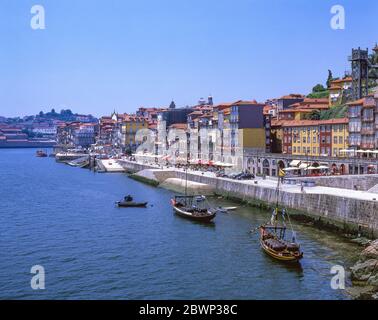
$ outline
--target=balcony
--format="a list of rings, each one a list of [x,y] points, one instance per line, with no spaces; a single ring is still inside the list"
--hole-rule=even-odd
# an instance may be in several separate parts
[[[348,112],[347,115],[348,113],[348,118],[360,118],[361,116],[360,112]]]
[[[360,133],[361,132],[361,128],[359,127],[351,127],[353,128],[349,128],[349,133]]]
[[[361,143],[361,149],[374,149],[375,147],[375,146],[374,142],[369,142],[371,143]]]
[[[374,122],[374,115],[371,115],[367,116],[363,116],[362,119],[363,122]]]
[[[375,131],[374,128],[362,128],[361,130],[361,134],[366,135],[374,135]]]

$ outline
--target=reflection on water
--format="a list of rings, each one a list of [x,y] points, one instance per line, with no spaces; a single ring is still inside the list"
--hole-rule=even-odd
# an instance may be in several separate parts
[[[347,299],[348,295],[330,288],[330,269],[333,264],[351,265],[358,248],[331,234],[293,223],[305,255],[299,266],[284,264],[269,257],[261,250],[257,234],[251,235],[250,230],[270,219],[270,213],[247,207],[240,207],[237,211],[217,214],[213,224],[200,224],[175,216],[170,206],[171,192],[166,190],[145,185],[130,179],[125,174],[100,174],[55,163],[51,158],[35,158],[33,150],[0,150],[0,171],[2,200],[0,204],[0,253],[0,298],[38,299],[253,299]],[[46,290],[37,292],[30,289],[30,268],[37,264],[44,265],[46,272]],[[148,201],[150,205],[146,209],[134,208],[118,209],[114,203],[126,194],[132,194],[136,201]],[[231,206],[235,204],[216,198],[216,206]]]

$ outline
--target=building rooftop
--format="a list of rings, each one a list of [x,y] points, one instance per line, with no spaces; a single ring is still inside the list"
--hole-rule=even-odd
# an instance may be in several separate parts
[[[291,121],[280,120],[282,121],[281,125],[285,127],[297,127],[312,126],[336,124],[348,124],[349,121],[348,118],[338,118],[340,119],[320,120],[289,120]],[[273,126],[273,122],[272,120],[272,124]]]

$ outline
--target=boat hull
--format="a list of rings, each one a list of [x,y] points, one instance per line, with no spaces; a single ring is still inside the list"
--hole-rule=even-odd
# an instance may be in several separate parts
[[[260,243],[261,247],[266,254],[277,260],[287,262],[297,262],[303,258],[303,252],[300,251],[300,246],[295,244],[295,250],[290,250],[289,247],[292,247],[293,244],[283,240],[281,240],[273,234],[267,231],[265,227],[260,227]],[[268,246],[269,241],[270,241],[274,241],[275,245],[272,245],[272,242]]]
[[[193,221],[209,223],[210,222],[215,218],[216,214],[216,212],[212,212],[208,211],[208,214],[204,215],[194,215],[181,209],[181,208],[174,206],[173,205],[173,209],[175,213],[179,216]]]
[[[121,202],[117,202],[118,207],[127,208],[142,208],[147,206],[148,202],[140,203],[135,203]]]
[[[288,254],[286,255],[282,253],[276,251],[266,246],[263,240],[260,240],[261,248],[262,246],[263,251],[274,259],[286,262],[299,262],[303,257],[303,253],[299,254],[300,255]]]

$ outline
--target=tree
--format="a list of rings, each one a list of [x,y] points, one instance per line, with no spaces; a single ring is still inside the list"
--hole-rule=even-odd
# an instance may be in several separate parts
[[[321,84],[317,84],[314,88],[313,86],[312,92],[315,93],[322,92],[326,91],[326,88]]]
[[[327,82],[326,84],[329,89],[331,85],[332,80],[333,81],[334,80],[333,75],[331,70],[328,70],[328,75]]]
[[[40,117],[43,117],[44,115],[43,111],[40,111],[39,114]]]

